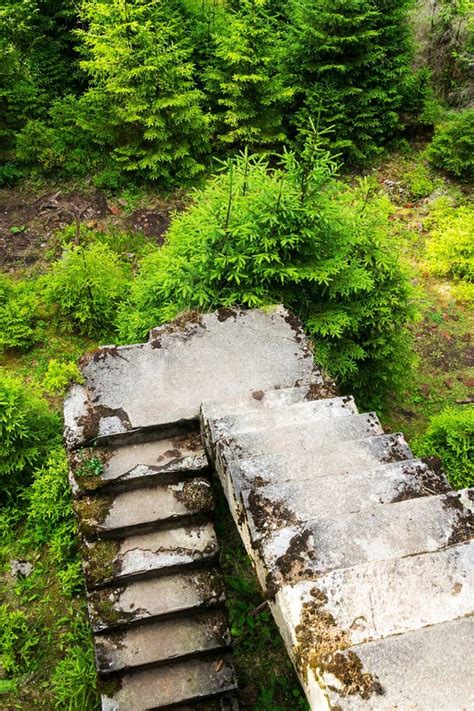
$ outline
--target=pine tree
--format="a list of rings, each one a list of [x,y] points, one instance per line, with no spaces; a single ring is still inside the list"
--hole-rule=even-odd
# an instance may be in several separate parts
[[[172,4],[163,0],[107,0],[86,0],[82,7],[82,17],[88,28],[79,34],[86,51],[86,57],[80,64],[89,76],[90,88],[82,100],[82,105],[90,107],[91,115],[83,119],[81,127],[105,145],[110,144],[112,158],[122,169],[159,182],[167,188],[181,181],[187,181],[203,169],[202,159],[208,148],[208,133],[207,120],[201,108],[202,94],[195,86],[190,48],[186,40],[183,25]]]
[[[405,79],[408,75],[411,47],[407,14],[413,0],[292,0],[292,23],[284,49],[286,81],[296,87],[295,117],[292,122],[295,127],[307,126],[309,116],[315,119],[318,115],[321,128],[334,127],[332,139],[333,149],[353,162],[360,163],[380,152],[385,141],[393,136],[398,126]]]
[[[218,143],[229,146],[240,146],[249,145],[255,148],[274,144],[286,139],[282,127],[282,107],[291,94],[291,89],[283,87],[275,66],[275,58],[278,45],[278,27],[267,11],[267,0],[241,0],[238,9],[229,13],[227,27],[215,40],[216,44],[215,57],[204,78],[206,88],[211,97],[214,113],[214,129]]]

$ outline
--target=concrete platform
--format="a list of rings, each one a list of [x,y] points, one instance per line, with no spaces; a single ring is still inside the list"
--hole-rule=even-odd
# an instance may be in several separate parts
[[[151,575],[202,561],[212,561],[217,555],[219,549],[213,526],[210,522],[205,524],[167,530],[132,536],[119,540],[106,540],[84,544],[84,568],[88,589],[139,576]]]
[[[117,688],[110,693],[102,695],[102,711],[146,711],[159,708],[220,695],[227,695],[236,689],[236,679],[229,655],[221,654],[209,658],[188,660],[157,668],[125,674],[116,684]]]
[[[102,675],[171,661],[175,659],[199,655],[206,652],[223,650],[230,646],[230,635],[228,631],[226,614],[223,610],[212,609],[196,612],[191,616],[147,623],[122,630],[95,636],[95,649],[97,669]]]
[[[311,350],[298,321],[280,306],[261,310],[244,311],[225,309],[206,315],[191,315],[151,331],[149,343],[119,347],[104,347],[83,359],[82,368],[85,384],[73,386],[65,402],[65,439],[69,450],[92,440],[112,439],[133,431],[168,426],[198,420],[201,402],[215,400],[217,392],[220,401],[230,401],[255,391],[311,383],[315,370]]]
[[[129,582],[121,587],[100,589],[90,592],[87,597],[89,615],[94,633],[116,627],[174,615],[182,615],[197,608],[214,606],[225,601],[224,583],[221,576],[215,568],[198,570],[190,570],[159,577]]]

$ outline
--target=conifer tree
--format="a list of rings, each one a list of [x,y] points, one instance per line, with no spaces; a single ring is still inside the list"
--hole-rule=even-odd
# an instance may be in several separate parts
[[[91,116],[83,118],[82,127],[105,146],[110,145],[112,159],[124,170],[158,181],[165,187],[188,180],[203,169],[202,158],[207,150],[208,131],[206,118],[201,108],[202,94],[194,84],[191,50],[186,40],[183,24],[172,3],[162,0],[85,0],[81,10],[87,29],[79,33],[86,51],[86,57],[80,64],[89,76],[90,88],[82,100],[82,105],[88,107]]]
[[[299,127],[307,125],[308,118],[318,116],[321,128],[334,126],[332,142],[334,149],[353,162],[363,162],[382,150],[383,143],[393,135],[398,125],[404,85],[409,69],[411,47],[407,14],[413,0],[292,0],[292,23],[284,49],[286,81],[296,89],[295,116],[292,125]]]
[[[250,145],[255,148],[273,144],[286,139],[282,127],[282,106],[291,94],[291,88],[285,90],[275,66],[275,58],[278,45],[278,26],[267,11],[267,0],[241,0],[238,9],[229,13],[227,27],[216,38],[215,58],[205,75],[205,85],[210,95],[214,110],[214,128],[218,143],[230,146]]]

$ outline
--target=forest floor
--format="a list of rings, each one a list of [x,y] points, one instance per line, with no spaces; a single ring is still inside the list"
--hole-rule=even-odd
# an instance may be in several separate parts
[[[432,277],[426,270],[424,256],[432,206],[439,196],[447,196],[453,207],[473,197],[465,187],[428,170],[417,146],[409,152],[386,157],[372,173],[393,204],[393,238],[402,257],[411,271],[415,292],[416,319],[413,325],[415,364],[409,387],[382,414],[382,423],[388,430],[404,432],[409,442],[425,430],[429,418],[448,405],[472,400],[474,391],[473,317],[470,308],[453,297],[451,280]],[[20,280],[43,272],[51,260],[60,256],[62,245],[61,231],[70,224],[72,231],[84,223],[90,228],[115,234],[132,264],[149,242],[161,245],[173,211],[182,209],[188,198],[181,193],[165,200],[150,192],[128,191],[112,198],[86,187],[50,185],[0,190],[0,268]],[[221,500],[217,517],[222,546],[222,562],[228,590],[228,605],[235,646],[236,662],[245,708],[257,711],[284,711],[307,708],[284,649],[258,588],[247,558],[225,506]],[[2,552],[3,588],[11,604],[16,597],[33,622],[32,634],[40,637],[38,663],[22,681],[21,687],[0,699],[0,709],[54,709],[54,702],[47,676],[75,632],[71,619],[84,614],[83,599],[65,600],[58,588],[54,562],[47,551],[19,550],[13,528],[11,541],[6,541]],[[44,342],[26,354],[4,356],[0,364],[17,373],[35,389],[41,390],[41,380],[50,359],[71,360],[98,345],[88,339],[56,331],[45,334]],[[21,556],[34,562],[35,574],[16,584],[10,573],[10,559]],[[0,673],[0,692],[8,692],[9,686]],[[49,396],[52,408],[60,408],[60,399]]]

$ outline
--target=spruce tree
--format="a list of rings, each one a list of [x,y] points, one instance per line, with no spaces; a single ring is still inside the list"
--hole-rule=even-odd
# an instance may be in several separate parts
[[[278,26],[267,11],[267,0],[241,0],[238,9],[229,13],[227,26],[215,39],[216,44],[215,57],[204,78],[214,112],[214,129],[218,144],[230,146],[240,146],[248,145],[254,148],[271,145],[284,140],[285,135],[282,129],[282,106],[291,94],[291,89],[284,89],[280,75],[276,72],[275,60],[278,43]]]
[[[85,49],[86,57],[80,64],[89,76],[90,86],[82,100],[82,106],[88,108],[90,115],[82,120],[82,127],[106,147],[110,146],[112,159],[121,169],[149,179],[158,180],[165,188],[190,179],[204,168],[202,160],[208,149],[208,131],[207,120],[201,108],[202,94],[195,86],[191,56],[192,51],[186,39],[183,24],[172,3],[160,0],[110,0],[103,2],[96,0],[85,0],[82,9],[82,16],[87,28],[79,33]]]
[[[306,126],[309,118],[319,117],[320,128],[334,127],[331,142],[334,150],[352,162],[361,163],[380,152],[385,141],[394,135],[398,125],[405,81],[409,73],[411,45],[407,12],[413,0],[292,0],[291,27],[285,44],[284,61],[287,83],[295,88],[294,116],[291,123],[297,128]]]

